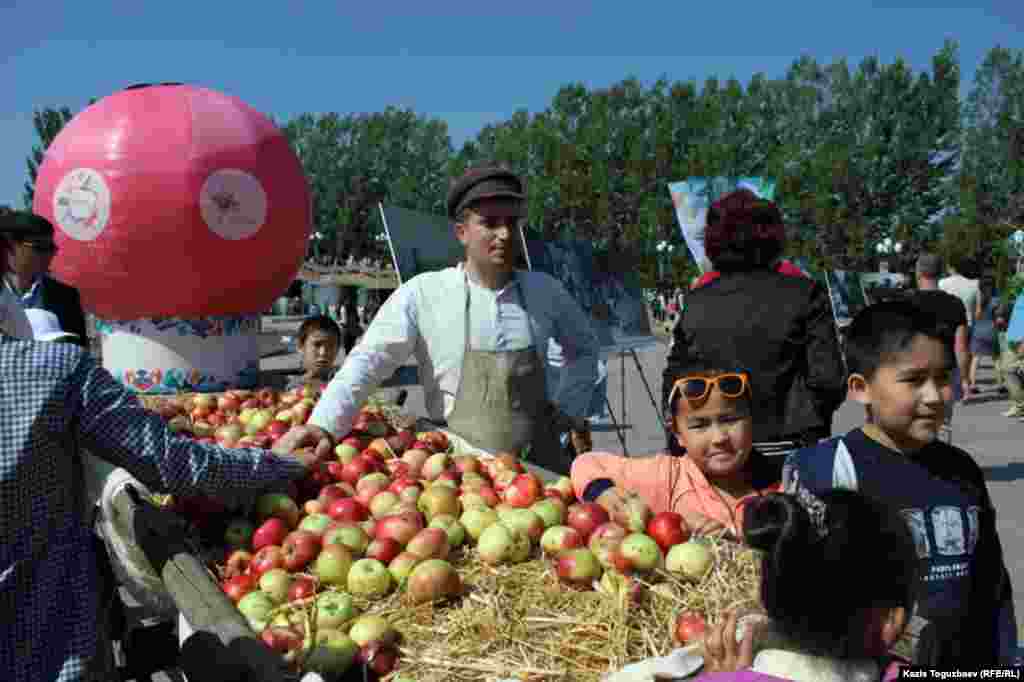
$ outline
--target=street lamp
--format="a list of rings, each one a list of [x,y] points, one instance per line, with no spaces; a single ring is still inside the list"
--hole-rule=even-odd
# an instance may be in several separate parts
[[[1008,238],[1012,246],[1016,251],[1018,256],[1017,267],[1016,269],[1018,274],[1024,272],[1024,230],[1018,229]]]
[[[879,272],[886,273],[889,271],[888,259],[883,258],[891,254],[899,255],[902,251],[903,245],[901,242],[894,242],[888,237],[876,245],[876,252],[882,257],[879,262]]]
[[[676,246],[665,240],[660,240],[655,247],[658,254],[659,276],[659,281],[663,281],[665,276],[664,271],[665,261],[667,260],[671,263],[671,255]]]

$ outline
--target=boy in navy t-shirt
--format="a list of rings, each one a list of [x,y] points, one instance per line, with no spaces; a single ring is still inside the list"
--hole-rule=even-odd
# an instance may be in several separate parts
[[[849,397],[865,405],[869,422],[862,427],[797,452],[787,458],[783,473],[784,491],[797,495],[813,514],[822,508],[815,494],[831,488],[855,489],[897,507],[907,521],[921,559],[917,616],[931,624],[931,645],[918,653],[916,663],[967,668],[1012,663],[1016,650],[1016,628],[1011,587],[995,525],[995,514],[980,467],[967,452],[938,440],[946,405],[952,398],[953,350],[935,316],[908,301],[892,301],[871,306],[860,313],[848,328],[847,351]]]

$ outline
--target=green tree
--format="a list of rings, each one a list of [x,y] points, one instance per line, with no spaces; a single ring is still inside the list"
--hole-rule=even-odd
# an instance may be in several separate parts
[[[377,203],[385,201],[408,209],[443,213],[452,149],[445,122],[418,115],[411,111],[390,107],[383,112],[343,116],[333,113],[321,115],[304,114],[287,122],[282,128],[301,162],[314,195],[314,221],[316,230],[324,234],[334,246],[333,255],[340,258],[383,255],[385,248],[376,238],[382,228]]]
[[[33,205],[35,186],[39,168],[43,161],[46,150],[66,124],[71,121],[74,115],[68,107],[58,109],[47,107],[33,111],[33,125],[40,143],[34,145],[27,161],[29,180],[24,184],[23,203],[26,209],[31,209]]]
[[[995,47],[988,54],[976,73],[973,86],[964,107],[965,147],[959,190],[965,220],[980,225],[992,225],[1024,222],[1024,51]]]

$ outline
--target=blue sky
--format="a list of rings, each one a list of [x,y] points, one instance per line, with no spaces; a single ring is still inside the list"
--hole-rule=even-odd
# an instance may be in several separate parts
[[[179,80],[221,90],[281,119],[306,111],[369,112],[395,105],[445,119],[457,147],[489,123],[501,120],[520,108],[541,111],[563,83],[579,81],[591,86],[605,86],[632,75],[648,83],[663,75],[675,81],[735,76],[745,83],[757,71],[777,78],[802,53],[826,62],[845,57],[854,65],[870,54],[888,63],[901,56],[916,69],[926,69],[946,37],[958,39],[965,87],[989,48],[997,44],[1016,48],[1024,45],[1024,3],[1020,0],[777,0],[773,2],[580,2],[573,0],[498,2],[260,2],[135,0],[76,2],[0,0],[0,93],[0,146],[5,152],[0,168],[0,202],[20,206],[26,157],[36,140],[30,120],[34,107],[67,105],[77,112],[93,96],[103,96],[130,84]]]

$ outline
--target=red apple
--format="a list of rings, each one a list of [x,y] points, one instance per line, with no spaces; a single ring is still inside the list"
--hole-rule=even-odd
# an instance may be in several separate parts
[[[505,490],[504,499],[506,503],[518,508],[528,508],[542,497],[543,485],[540,479],[535,474],[527,473],[516,476]]]
[[[284,555],[284,568],[291,572],[300,571],[316,558],[321,549],[320,538],[316,534],[306,530],[295,530],[286,538],[282,547]]]
[[[240,574],[232,577],[223,583],[223,590],[228,597],[233,602],[237,604],[245,595],[257,589],[257,580],[255,576],[248,574]]]
[[[274,545],[267,545],[255,553],[250,563],[250,572],[258,576],[270,570],[277,568],[283,568],[285,565],[285,554],[282,547]]]
[[[407,488],[417,488],[422,490],[422,486],[414,479],[407,477],[398,477],[389,485],[388,489],[400,496],[403,490]]]
[[[226,559],[224,574],[227,579],[248,572],[253,558],[253,554],[245,550],[233,550]]]
[[[583,540],[581,535],[573,528],[566,526],[552,526],[545,531],[541,538],[540,545],[544,552],[551,556],[556,556],[566,550],[579,548],[583,546]]]
[[[261,639],[265,645],[274,651],[283,655],[301,649],[303,645],[303,637],[295,629],[283,627],[267,627],[261,634]]]
[[[354,498],[344,498],[333,501],[328,507],[327,513],[332,519],[340,521],[363,521],[369,518],[369,510],[360,502]]]
[[[355,486],[362,477],[377,470],[377,465],[375,460],[369,456],[359,455],[350,462],[344,465],[341,472],[342,480],[351,485]]]
[[[374,438],[366,448],[375,452],[379,459],[386,460],[396,457],[397,455],[392,449],[387,439],[383,438]]]
[[[446,561],[439,559],[428,559],[416,565],[409,576],[407,587],[407,593],[410,600],[414,603],[420,603],[429,602],[458,595],[462,589],[462,581],[454,567]]]
[[[705,637],[707,630],[707,626],[706,622],[702,616],[696,613],[690,612],[683,612],[678,615],[676,622],[675,633],[676,640],[681,644],[688,644],[701,640]]]
[[[422,560],[416,555],[409,552],[401,552],[389,562],[388,568],[394,580],[395,584],[401,586],[408,578],[412,571]]]
[[[271,438],[275,439],[279,438],[289,431],[291,427],[289,423],[284,421],[275,419],[265,428],[266,432]]]
[[[386,472],[393,478],[397,478],[408,475],[409,468],[407,464],[400,459],[389,459],[384,464]]]
[[[356,657],[356,661],[375,673],[378,678],[383,678],[391,674],[397,666],[399,655],[398,650],[393,646],[377,642],[371,642],[361,647]]]
[[[265,520],[254,532],[252,538],[252,545],[254,550],[258,551],[264,547],[270,545],[274,545],[281,546],[290,529],[283,519],[276,517]]]
[[[301,575],[294,578],[288,591],[287,600],[290,602],[308,598],[314,595],[316,591],[317,585],[316,581],[310,577]]]
[[[392,560],[402,552],[402,545],[392,538],[376,538],[370,542],[365,551],[365,557],[376,559],[386,564],[390,564]]]
[[[406,512],[398,514],[392,514],[381,519],[375,524],[374,539],[380,539],[389,538],[395,540],[403,547],[420,531],[426,526],[422,513],[416,512]]]
[[[635,572],[646,572],[651,571],[663,564],[664,558],[662,553],[656,542],[648,535],[641,533],[633,533],[626,536],[617,546],[612,555],[612,561],[617,571],[625,575],[629,575]]]
[[[446,559],[451,549],[447,533],[443,528],[429,527],[418,532],[407,544],[406,551],[413,553],[423,559]]]
[[[323,487],[320,491],[317,498],[326,509],[330,504],[336,500],[354,496],[354,489],[348,483],[338,483]]]
[[[588,541],[591,534],[601,524],[607,523],[610,519],[607,511],[597,503],[589,502],[582,502],[569,507],[567,515],[567,525],[574,528]]]
[[[562,581],[575,586],[588,587],[601,576],[603,571],[600,563],[590,550],[582,548],[568,550],[558,555],[555,563],[557,575]]]
[[[431,454],[427,449],[423,448],[414,447],[404,452],[401,459],[408,466],[408,476],[415,478],[421,475],[423,466]]]
[[[657,542],[662,551],[667,553],[672,546],[686,542],[689,538],[690,532],[682,516],[678,512],[666,511],[655,514],[647,524],[647,534]]]

